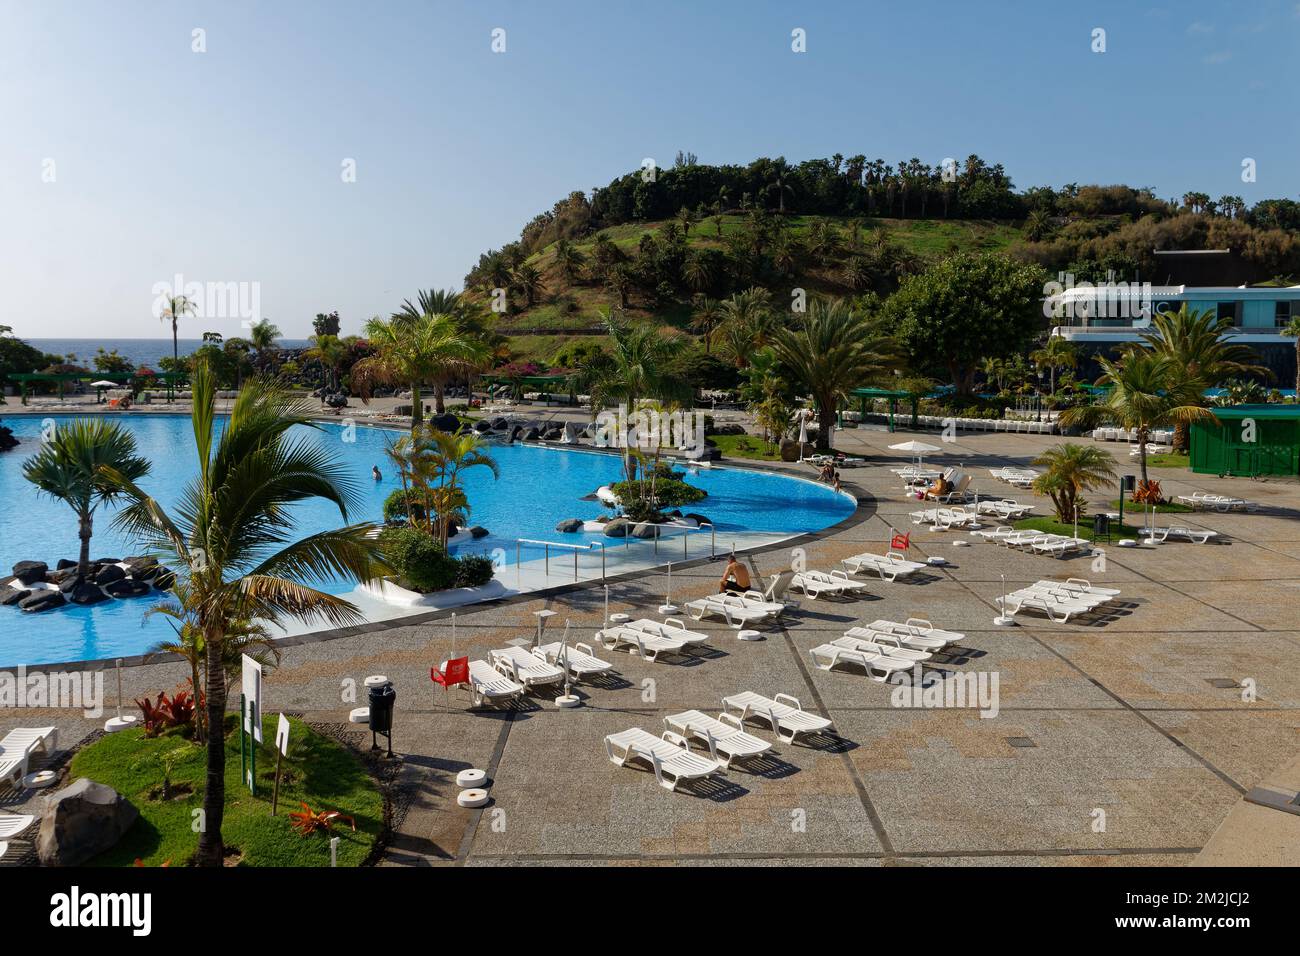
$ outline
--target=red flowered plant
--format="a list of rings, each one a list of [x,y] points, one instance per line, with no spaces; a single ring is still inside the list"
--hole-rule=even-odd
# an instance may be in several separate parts
[[[192,694],[189,690],[177,689],[170,698],[165,692],[160,692],[156,702],[151,702],[147,695],[142,699],[135,699],[136,705],[141,709],[146,737],[155,737],[164,730],[173,727],[190,725],[194,722],[195,702]]]
[[[293,828],[301,833],[304,837],[316,832],[327,832],[332,830],[335,820],[344,820],[348,822],[352,830],[356,830],[354,817],[342,814],[338,811],[312,811],[308,804],[301,802],[302,810],[289,813]]]

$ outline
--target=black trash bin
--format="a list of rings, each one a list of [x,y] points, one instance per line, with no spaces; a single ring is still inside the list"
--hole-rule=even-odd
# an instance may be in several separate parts
[[[1094,540],[1103,539],[1109,541],[1111,537],[1110,528],[1110,514],[1100,513],[1095,515],[1093,520],[1094,528]]]
[[[368,718],[369,726],[372,731],[372,750],[379,750],[375,735],[382,734],[387,738],[388,754],[392,755],[391,740],[392,722],[396,693],[391,684],[384,685],[370,688],[368,695],[369,714]]]

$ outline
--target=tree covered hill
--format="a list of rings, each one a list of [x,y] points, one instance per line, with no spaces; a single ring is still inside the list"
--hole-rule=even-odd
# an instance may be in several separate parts
[[[516,241],[483,254],[465,278],[466,294],[502,309],[499,331],[515,336],[516,352],[544,359],[558,344],[553,335],[599,330],[599,310],[609,308],[678,328],[706,324],[710,304],[757,286],[770,292],[774,303],[788,302],[794,289],[867,302],[891,296],[902,280],[957,252],[995,252],[1077,278],[1161,281],[1154,250],[1228,248],[1237,251],[1261,281],[1300,274],[1300,204],[1288,199],[1265,200],[1250,208],[1238,197],[1188,192],[1179,201],[1158,199],[1151,190],[1120,185],[1039,187],[1018,193],[1003,168],[972,155],[959,165],[932,167],[915,159],[893,165],[859,156],[812,160],[792,165],[781,159],[759,159],[745,166],[708,166],[681,154],[672,168],[631,172],[588,194],[576,191],[527,224]]]

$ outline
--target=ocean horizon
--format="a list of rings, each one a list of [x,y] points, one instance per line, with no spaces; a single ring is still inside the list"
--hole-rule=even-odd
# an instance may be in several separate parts
[[[107,353],[117,349],[118,354],[137,367],[143,366],[156,367],[161,358],[173,356],[173,343],[171,338],[102,338],[70,337],[66,338],[23,338],[29,345],[46,353],[64,356],[76,355],[76,363],[92,368],[97,349],[102,347]],[[181,338],[176,342],[179,356],[189,356],[204,344],[202,338]],[[283,349],[307,348],[310,344],[308,339],[282,338],[278,343]]]

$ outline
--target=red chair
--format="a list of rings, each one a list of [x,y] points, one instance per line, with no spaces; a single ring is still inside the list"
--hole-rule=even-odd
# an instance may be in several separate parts
[[[896,531],[890,541],[890,550],[906,551],[910,545],[910,532],[903,534],[898,534]]]
[[[430,674],[431,680],[449,690],[452,686],[469,683],[469,658],[465,656],[444,662],[445,670],[440,671],[436,668],[431,668]]]

